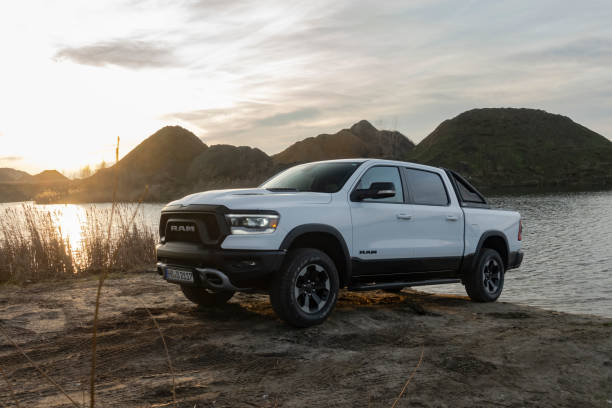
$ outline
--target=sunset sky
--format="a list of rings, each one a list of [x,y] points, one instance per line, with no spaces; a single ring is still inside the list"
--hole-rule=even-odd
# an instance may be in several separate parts
[[[325,1],[115,1],[3,1],[0,7],[0,166],[35,172],[50,168],[70,171],[84,165],[112,160],[115,138],[121,135],[123,155],[163,125],[182,125],[210,144],[222,143],[257,146],[269,154],[277,153],[299,139],[345,128],[363,118],[380,128],[397,129],[417,143],[444,120],[474,107],[533,107],[564,115],[612,139],[612,1],[599,1]]]

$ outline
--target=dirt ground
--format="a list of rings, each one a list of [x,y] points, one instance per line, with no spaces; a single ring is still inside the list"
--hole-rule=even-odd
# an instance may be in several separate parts
[[[478,304],[461,297],[432,295],[406,290],[399,295],[376,292],[355,293],[343,292],[331,317],[321,326],[300,330],[291,328],[275,317],[266,295],[237,294],[224,309],[202,310],[185,300],[177,286],[163,282],[157,274],[149,273],[107,280],[101,308],[96,393],[98,407],[172,407],[172,381],[160,336],[144,305],[152,313],[164,333],[175,374],[177,400],[180,407],[391,407],[423,354],[422,361],[397,407],[470,407],[491,406],[514,407],[612,407],[612,319],[564,314],[506,303]],[[0,327],[79,403],[86,402],[91,353],[91,322],[97,281],[80,280],[73,282],[0,288]],[[0,377],[0,406],[15,407],[7,382],[11,384],[21,407],[70,406],[66,398],[31,367],[0,332],[0,366],[6,380]]]

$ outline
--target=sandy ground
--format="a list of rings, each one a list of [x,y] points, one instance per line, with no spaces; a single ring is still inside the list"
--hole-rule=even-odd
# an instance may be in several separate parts
[[[179,289],[151,273],[108,280],[102,296],[97,379],[97,406],[128,407],[172,406],[172,382],[161,338],[144,305],[151,311],[165,335],[176,377],[176,396],[180,407],[391,407],[423,353],[423,359],[397,407],[468,407],[491,406],[514,407],[612,407],[612,320],[545,311],[506,303],[477,304],[460,297],[437,296],[406,290],[401,294],[343,292],[331,318],[321,326],[296,331],[275,317],[266,295],[243,294],[235,296],[225,308],[202,311],[184,299]],[[86,401],[90,363],[91,327],[96,281],[82,280],[74,282],[0,288],[0,326],[79,403]],[[0,333],[0,365],[22,407],[69,406],[66,399],[40,376]],[[0,377],[0,406],[14,406],[6,381]]]

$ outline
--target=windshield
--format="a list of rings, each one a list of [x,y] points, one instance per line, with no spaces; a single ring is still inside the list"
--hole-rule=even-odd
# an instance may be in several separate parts
[[[361,162],[323,162],[306,164],[293,167],[277,175],[262,185],[261,187],[273,191],[290,191],[332,193],[339,191],[356,169],[360,166]]]

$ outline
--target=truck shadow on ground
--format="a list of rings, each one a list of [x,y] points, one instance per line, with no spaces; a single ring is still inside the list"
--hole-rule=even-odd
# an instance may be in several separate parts
[[[382,292],[357,292],[341,291],[333,314],[347,312],[355,309],[359,309],[365,312],[369,309],[396,309],[408,313],[431,316],[440,316],[435,310],[436,306],[452,307],[469,303],[468,298],[432,295],[409,291],[401,292],[397,294],[390,294]],[[195,305],[187,309],[188,314],[203,321],[218,322],[238,322],[246,320],[264,322],[280,322],[273,310],[267,295],[263,294],[247,294],[241,293],[235,295],[233,299],[226,305],[215,307],[202,307]],[[280,323],[288,328],[291,326]]]

